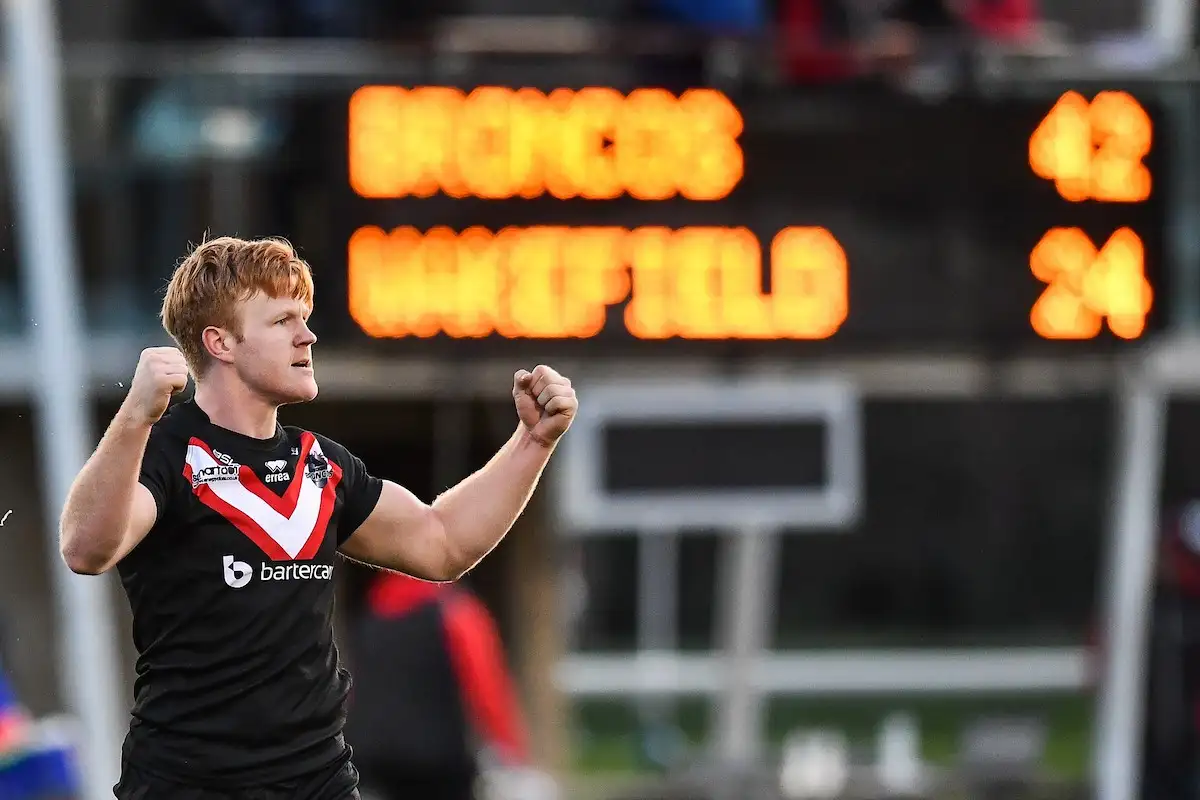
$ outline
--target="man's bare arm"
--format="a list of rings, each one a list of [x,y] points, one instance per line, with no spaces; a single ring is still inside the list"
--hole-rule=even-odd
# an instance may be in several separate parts
[[[142,462],[153,424],[164,414],[172,395],[186,387],[188,371],[182,354],[174,348],[162,347],[143,350],[128,395],[95,451],[72,484],[60,520],[60,551],[65,562],[72,571],[82,574],[101,574],[115,565],[141,541],[153,526],[158,514],[157,504],[149,490],[139,482]]]
[[[76,573],[93,575],[105,572],[117,563],[141,541],[153,526],[157,515],[157,505],[149,490],[138,482],[139,473],[151,426],[136,422],[119,413],[110,425],[99,445],[72,484],[60,521],[60,546],[62,557],[69,568]]]
[[[514,377],[513,395],[520,423],[515,433],[484,467],[427,505],[401,487],[387,482],[375,509],[365,522],[342,546],[342,553],[353,559],[430,580],[453,581],[472,568],[502,540],[525,508],[556,445],[573,420],[578,404],[571,382],[547,366],[539,366],[531,373],[522,369]]]
[[[502,540],[527,505],[553,449],[531,438],[522,426],[484,467],[437,498],[431,506],[424,503],[402,487],[387,481],[373,513],[342,546],[341,551],[353,560],[435,581],[454,581],[471,569]]]

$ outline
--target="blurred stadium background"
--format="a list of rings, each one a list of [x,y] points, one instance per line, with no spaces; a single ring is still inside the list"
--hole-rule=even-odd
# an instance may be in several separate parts
[[[10,773],[69,741],[80,756],[81,787],[59,782],[52,797],[109,797],[130,697],[133,653],[117,581],[67,575],[52,544],[61,496],[120,400],[141,348],[165,342],[155,317],[162,285],[187,245],[208,233],[289,237],[316,270],[321,399],[282,416],[340,439],[375,471],[430,499],[478,466],[512,430],[511,372],[550,362],[580,386],[583,416],[515,532],[467,580],[498,619],[530,729],[534,762],[566,798],[1098,797],[1108,800],[1197,796],[1200,712],[1200,472],[1200,101],[1195,0],[456,0],[434,4],[356,0],[7,0],[5,12],[0,278],[0,662],[13,697],[40,725],[0,750]],[[342,569],[342,620],[362,613],[363,573]]]

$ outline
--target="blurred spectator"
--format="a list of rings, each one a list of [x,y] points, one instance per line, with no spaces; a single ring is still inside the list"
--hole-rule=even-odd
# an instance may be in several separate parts
[[[495,622],[480,600],[460,585],[429,583],[398,574],[382,573],[369,586],[365,609],[352,629],[351,647],[355,656],[355,690],[346,732],[366,789],[386,800],[469,800],[481,767],[472,739],[483,739],[495,758],[507,766],[522,767],[527,759],[527,738]]]
[[[19,705],[3,671],[3,664],[0,662],[0,764],[15,754],[25,742],[28,726],[28,720],[23,708]]]
[[[1200,746],[1200,502],[1192,502],[1169,514],[1161,532],[1158,573],[1152,596],[1149,651],[1147,667],[1143,768],[1147,797],[1170,798],[1192,798],[1200,775],[1200,760],[1196,757]]]
[[[247,38],[365,38],[372,30],[377,5],[367,0],[184,0],[176,3],[152,3],[139,16],[139,27],[146,38],[188,39]]]
[[[1037,19],[1035,0],[975,0],[966,3],[964,17],[977,35],[1000,41],[1021,41],[1035,35]]]
[[[975,39],[1012,42],[1020,41],[1032,35],[1036,18],[1034,0],[899,0],[885,13],[886,23],[882,29],[882,35],[876,39],[876,54],[888,58],[911,59],[917,57],[926,41],[951,38],[960,42]]]
[[[366,6],[358,0],[206,0],[205,4],[213,18],[221,23],[236,37],[292,37],[311,38],[334,37],[360,37],[366,34]]]
[[[761,32],[765,27],[768,11],[765,0],[651,0],[643,6],[646,16],[695,27],[712,34],[747,34]]]
[[[800,82],[838,81],[882,72],[886,74],[906,74],[910,68],[926,66],[950,68],[972,42],[982,39],[995,42],[1023,43],[1037,33],[1035,0],[821,0],[781,0],[779,9],[784,59],[789,77]]]
[[[852,21],[850,8],[841,0],[782,0],[780,8],[780,27],[782,34],[782,49],[786,72],[791,79],[804,83],[838,81],[861,74],[861,64],[856,52],[855,42],[857,38]]]

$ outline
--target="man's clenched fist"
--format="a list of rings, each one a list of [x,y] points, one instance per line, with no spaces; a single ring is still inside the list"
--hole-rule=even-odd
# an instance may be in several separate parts
[[[577,412],[578,402],[570,381],[548,366],[539,365],[531,372],[524,370],[517,371],[514,377],[513,394],[519,418],[533,439],[546,446],[552,446],[568,429]]]
[[[125,409],[141,424],[155,424],[165,412],[172,396],[186,387],[188,376],[187,364],[181,352],[173,347],[156,347],[143,350],[124,404]]]

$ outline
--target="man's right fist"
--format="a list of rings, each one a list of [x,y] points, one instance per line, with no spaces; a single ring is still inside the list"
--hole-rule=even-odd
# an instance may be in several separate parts
[[[125,403],[127,409],[139,422],[152,425],[160,419],[168,407],[171,396],[185,388],[188,380],[188,369],[183,354],[174,347],[154,347],[142,351]]]

